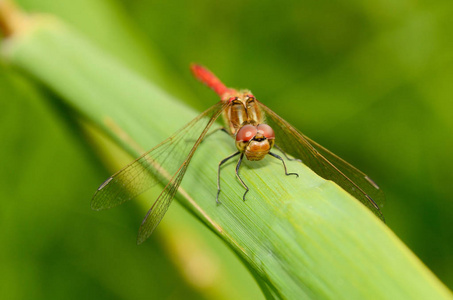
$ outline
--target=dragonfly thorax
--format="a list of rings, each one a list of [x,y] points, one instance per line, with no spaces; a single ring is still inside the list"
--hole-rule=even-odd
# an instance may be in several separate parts
[[[238,91],[231,90],[226,93],[224,100],[229,102],[228,107],[224,111],[223,117],[228,128],[231,134],[235,135],[239,129],[243,126],[247,124],[256,125],[263,123],[263,116],[260,108],[254,96],[248,90]]]

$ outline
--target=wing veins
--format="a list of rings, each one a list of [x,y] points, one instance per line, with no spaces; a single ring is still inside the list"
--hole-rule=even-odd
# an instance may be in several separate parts
[[[187,157],[187,151],[192,148],[190,144],[184,144],[178,143],[184,137],[194,135],[198,132],[197,129],[198,122],[214,112],[224,104],[218,102],[195,118],[180,130],[150,150],[141,155],[141,156],[113,175],[102,184],[93,197],[92,202],[92,208],[98,210],[109,208],[116,206],[132,199],[163,180],[171,180],[172,168],[179,166],[179,162]],[[181,152],[172,150],[183,147]],[[166,160],[172,157],[169,161]]]
[[[283,142],[291,143],[291,145],[280,144],[277,140],[277,144],[284,150],[293,155],[294,150],[299,155],[304,157],[295,157],[302,159],[303,163],[310,167],[315,173],[324,178],[335,182],[352,195],[356,197],[349,189],[354,188],[358,191],[357,195],[360,195],[366,199],[366,203],[363,199],[357,199],[368,207],[379,217],[384,221],[384,218],[380,209],[376,202],[369,196],[367,192],[321,153],[323,151],[328,154],[340,163],[351,173],[357,173],[375,189],[378,190],[377,185],[373,184],[368,180],[368,176],[359,170],[309,138],[304,135],[266,106],[260,102],[259,103],[261,107],[268,117],[278,126],[282,132],[284,127],[290,132],[291,136],[299,140],[299,145],[294,142],[287,139]],[[336,181],[334,173],[338,174],[347,182]],[[312,155],[318,162],[310,161],[310,157],[307,155]],[[277,133],[277,138],[284,138]],[[361,178],[355,174],[352,174],[356,177]]]
[[[162,219],[175,195],[178,190],[186,171],[197,148],[204,138],[212,125],[227,106],[228,102],[220,102],[202,114],[206,117],[207,113],[221,104],[220,109],[214,112],[204,129],[192,147],[188,155],[179,168],[165,187],[153,205],[147,213],[140,227],[137,239],[137,244],[140,244],[150,236]]]

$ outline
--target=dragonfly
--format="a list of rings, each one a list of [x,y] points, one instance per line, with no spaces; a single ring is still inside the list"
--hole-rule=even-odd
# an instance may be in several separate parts
[[[286,175],[299,175],[295,173],[288,173],[284,158],[272,151],[275,147],[286,159],[299,161],[323,178],[334,182],[361,202],[383,221],[385,220],[380,208],[383,204],[384,196],[378,185],[365,174],[356,168],[306,136],[262,103],[248,90],[238,90],[225,86],[209,69],[197,64],[192,64],[191,69],[194,76],[214,91],[221,98],[218,102],[206,110],[174,134],[107,179],[97,190],[91,202],[91,206],[95,211],[114,207],[134,198],[157,184],[164,184],[164,188],[141,223],[137,239],[137,244],[144,242],[153,232],[164,216],[178,190],[194,154],[205,138],[219,130],[227,133],[234,139],[237,151],[218,162],[216,203],[220,204],[219,197],[221,191],[220,182],[220,173],[222,165],[234,157],[239,157],[236,167],[236,175],[245,191],[242,197],[244,201],[249,188],[239,175],[239,168],[244,158],[250,161],[258,161],[269,155],[281,161]],[[221,115],[225,126],[210,130]]]

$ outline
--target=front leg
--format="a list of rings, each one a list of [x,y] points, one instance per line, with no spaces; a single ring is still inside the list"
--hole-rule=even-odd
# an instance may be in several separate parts
[[[217,205],[219,205],[221,202],[218,200],[221,189],[220,186],[220,176],[221,166],[230,159],[241,153],[239,151],[225,158],[219,162],[218,169],[217,187],[218,187],[217,193],[216,200]]]
[[[244,153],[242,153],[236,167],[236,175],[237,177],[240,181],[243,186],[246,190],[244,194],[243,195],[243,201],[245,201],[245,197],[249,190],[248,186],[245,183],[242,179],[239,174],[239,169],[243,159],[244,155]]]
[[[300,176],[296,173],[289,173],[287,172],[287,168],[285,163],[283,159],[279,156],[271,152],[269,152],[269,156],[270,155],[282,161],[284,167],[285,173],[287,176],[290,175],[295,175],[298,177]]]

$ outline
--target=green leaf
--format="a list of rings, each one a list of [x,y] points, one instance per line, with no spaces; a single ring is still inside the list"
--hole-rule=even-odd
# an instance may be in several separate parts
[[[452,299],[451,293],[404,245],[387,227],[354,198],[334,184],[319,177],[306,167],[296,162],[288,163],[289,171],[299,173],[299,178],[285,177],[280,162],[267,158],[260,162],[247,162],[241,169],[241,176],[251,189],[246,202],[240,200],[244,191],[234,175],[234,163],[223,168],[221,206],[215,204],[217,166],[219,161],[235,150],[229,137],[214,135],[203,143],[194,158],[177,197],[184,205],[233,249],[259,282],[268,298],[365,299]],[[59,95],[88,121],[102,129],[127,151],[136,156],[160,142],[193,118],[197,113],[128,69],[55,20],[45,20],[35,23],[20,35],[10,37],[3,47],[8,60],[36,78]]]

